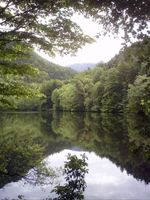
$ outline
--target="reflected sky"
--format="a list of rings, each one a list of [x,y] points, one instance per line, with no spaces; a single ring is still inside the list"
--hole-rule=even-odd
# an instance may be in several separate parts
[[[88,158],[88,164],[89,172],[86,178],[87,187],[85,193],[85,199],[90,200],[130,200],[150,200],[150,184],[145,186],[145,182],[138,181],[132,176],[127,174],[126,171],[122,171],[114,164],[106,158],[101,158],[91,151],[91,153],[87,152],[80,151],[66,150],[61,151],[61,152],[51,155],[46,158],[47,163],[52,167],[59,167],[63,165],[65,160],[68,153],[79,156],[84,153],[85,153]],[[48,185],[40,187],[38,186],[32,186],[28,184],[23,184],[25,183],[21,180],[15,183],[7,184],[4,188],[0,190],[0,199],[8,197],[11,198],[16,198],[19,194],[24,195],[28,199],[37,199],[35,200],[42,199],[48,197],[54,198],[51,192],[52,186]]]

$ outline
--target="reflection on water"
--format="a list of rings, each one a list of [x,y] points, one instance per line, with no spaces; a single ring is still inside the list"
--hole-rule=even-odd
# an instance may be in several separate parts
[[[18,194],[22,194],[27,198],[43,199],[49,196],[53,199],[54,195],[50,192],[53,186],[49,185],[39,186],[34,186],[27,183],[24,186],[24,178],[28,171],[38,165],[43,159],[47,160],[51,167],[55,167],[62,166],[66,158],[68,152],[78,155],[85,152],[88,157],[89,174],[86,176],[87,188],[85,192],[85,199],[93,200],[100,199],[133,199],[148,200],[150,195],[150,123],[150,119],[139,116],[127,115],[129,116],[120,116],[102,115],[94,113],[81,115],[76,113],[57,113],[49,114],[45,113],[33,114],[35,113],[25,114],[1,114],[0,119],[0,197],[3,198],[7,197],[12,198],[16,198]]]

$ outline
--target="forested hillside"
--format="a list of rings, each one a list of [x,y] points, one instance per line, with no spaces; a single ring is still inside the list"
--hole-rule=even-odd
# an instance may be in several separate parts
[[[74,63],[76,64],[71,64],[66,67],[69,67],[74,70],[79,72],[83,72],[84,71],[95,67],[96,65],[96,63]]]
[[[29,75],[23,76],[23,78],[24,82],[28,82],[30,85],[34,85],[34,89],[39,91],[39,95],[38,96],[34,96],[31,98],[21,98],[14,103],[16,103],[14,109],[27,111],[30,110],[47,110],[51,108],[52,108],[53,103],[52,105],[51,97],[53,90],[60,87],[63,83],[63,81],[73,78],[73,77],[76,73],[75,71],[70,68],[66,68],[55,64],[43,58],[35,52],[31,52],[29,55],[28,59],[21,60],[21,62],[32,65],[38,71],[35,76],[27,76]]]
[[[149,63],[149,41],[148,39],[141,43],[134,44],[131,48],[127,49],[104,67],[95,69],[83,74],[78,75],[71,81],[67,80],[61,88],[60,83],[53,85],[59,85],[52,87],[57,89],[53,92],[47,92],[51,85],[44,87],[40,85],[43,80],[48,80],[51,75],[56,79],[68,79],[68,72],[70,78],[70,73],[63,69],[61,73],[48,69],[48,62],[42,60],[34,54],[32,62],[28,53],[33,51],[35,47],[50,55],[57,55],[55,54],[65,55],[69,54],[73,55],[86,44],[94,43],[94,39],[84,33],[82,29],[71,17],[76,13],[81,14],[89,18],[91,17],[101,28],[95,31],[96,38],[100,35],[112,34],[117,35],[121,33],[124,40],[124,46],[133,43],[134,39],[141,41],[149,37],[150,33],[149,28],[150,15],[149,8],[150,3],[146,0],[122,1],[97,1],[92,0],[78,1],[49,1],[45,0],[44,3],[40,1],[1,0],[0,5],[0,17],[1,21],[0,32],[0,108],[6,109],[15,105],[17,99],[22,99],[26,101],[23,104],[27,103],[26,98],[46,98],[46,102],[53,102],[55,108],[63,110],[72,110],[115,112],[125,111],[128,107],[131,111],[149,113],[149,100],[148,96],[149,92],[149,71],[148,67]],[[40,68],[44,64],[44,69],[40,74],[34,67],[33,62]],[[28,59],[28,64],[17,59]],[[30,78],[29,75],[34,75],[34,78]],[[42,65],[38,64],[42,61]],[[27,106],[25,109],[29,109]]]
[[[106,64],[101,64],[94,68],[83,73],[77,74],[73,79],[62,85],[59,89],[55,89],[52,94],[52,100],[54,104],[54,108],[58,110],[79,111],[88,111],[111,112],[121,112],[128,111],[132,112],[149,114],[150,110],[150,58],[149,54],[150,50],[150,39],[146,39],[141,42],[136,42],[130,47],[123,50],[116,56],[110,61]]]
[[[21,76],[21,80],[33,89],[34,93],[39,95],[30,95],[26,97],[23,96],[17,100],[10,96],[8,99],[12,101],[14,105],[13,109],[22,110],[47,110],[52,109],[70,111],[83,111],[106,112],[126,112],[126,111],[145,114],[149,116],[150,108],[150,58],[149,54],[150,50],[150,39],[148,38],[140,42],[137,42],[122,51],[107,63],[98,65],[94,68],[80,73],[76,73],[71,69],[61,67],[50,62],[44,59],[35,53],[32,52],[28,58],[21,61],[23,65],[27,64],[33,66],[36,73],[32,76],[25,74]],[[4,109],[3,105],[1,109]]]
[[[30,64],[35,67],[35,68],[39,70],[39,71],[38,75],[34,78],[33,77],[27,78],[31,81],[38,82],[42,82],[46,80],[54,79],[63,80],[70,78],[72,78],[76,73],[73,69],[69,68],[66,68],[55,64],[43,58],[38,54],[34,52],[31,52],[29,55],[28,59],[24,59],[23,62],[26,63]]]
[[[31,49],[26,48],[22,43],[18,45],[13,45],[6,48],[5,46],[1,49],[0,54],[0,89],[4,91],[0,94],[0,109],[3,110],[15,109],[24,110],[36,110],[43,109],[43,104],[45,110],[52,106],[51,99],[50,97],[53,90],[61,85],[64,81],[69,79],[73,77],[76,73],[75,71],[70,68],[66,68],[55,64],[48,61],[36,53]],[[19,54],[15,56],[16,52]]]

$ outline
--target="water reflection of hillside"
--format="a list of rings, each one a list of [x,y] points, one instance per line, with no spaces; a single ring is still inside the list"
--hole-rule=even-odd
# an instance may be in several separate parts
[[[143,180],[148,184],[150,181],[150,132],[149,119],[138,116],[129,115],[125,117],[118,115],[119,116],[107,115],[100,115],[95,113],[91,114],[65,113],[57,113],[49,114],[43,113],[29,114],[5,114],[1,115],[0,124],[0,187],[3,187],[7,183],[18,180],[26,174],[28,170],[37,165],[47,155],[49,155],[67,148],[74,148],[86,150],[90,152],[93,151],[99,156],[108,158],[123,170],[124,168],[130,174],[132,174],[136,179]]]
[[[80,117],[79,115],[75,114],[64,113],[61,117],[60,115],[59,123],[55,127],[56,122],[52,122],[54,132],[62,136],[66,140],[71,141],[73,145],[77,145],[83,149],[96,152],[97,155],[108,158],[123,170],[124,168],[128,173],[133,175],[136,179],[143,180],[148,184],[150,181],[150,128],[149,124],[150,120],[141,116],[129,115],[125,117],[121,116],[105,115],[100,116],[96,114],[93,114]]]

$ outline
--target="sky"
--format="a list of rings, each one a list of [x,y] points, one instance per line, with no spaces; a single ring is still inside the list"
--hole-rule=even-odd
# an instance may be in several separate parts
[[[95,40],[97,41],[91,44],[88,44],[83,47],[76,53],[76,56],[73,56],[67,55],[63,57],[56,55],[56,57],[52,58],[45,54],[41,52],[40,53],[42,56],[50,61],[63,66],[67,66],[71,64],[78,63],[93,63],[106,62],[108,61],[118,53],[122,46],[121,43],[122,45],[123,40],[120,38],[114,38],[114,36],[112,34],[110,37],[106,36],[102,36],[98,39]],[[87,19],[80,15],[74,15],[72,19],[81,27],[84,33],[90,35],[88,36],[94,37],[97,33],[97,32],[101,30],[101,29],[100,25],[96,24],[96,23],[89,19]]]
[[[150,184],[145,185],[144,181],[136,180],[133,176],[128,174],[125,170],[123,171],[112,162],[106,158],[102,158],[98,156],[93,152],[78,151],[65,149],[65,150],[58,152],[60,153],[55,153],[45,158],[46,164],[54,169],[60,169],[63,165],[66,160],[67,154],[75,155],[79,157],[84,154],[88,158],[87,162],[89,171],[85,178],[86,184],[87,182],[87,187],[84,194],[86,200],[98,200],[102,199],[109,200],[149,200],[150,192]],[[60,177],[54,179],[54,185],[48,184],[42,185],[44,186],[38,185],[30,184],[22,179],[17,182],[13,182],[5,185],[0,191],[0,195],[2,199],[9,198],[17,198],[21,194],[27,199],[47,199],[47,197],[51,198],[55,197],[54,193],[51,193],[52,188],[60,182],[61,186],[63,183],[60,175]]]

